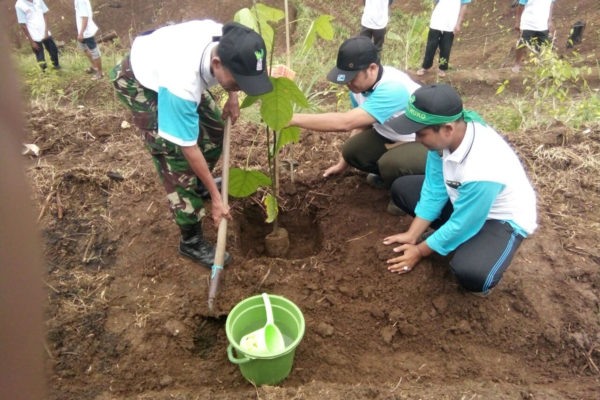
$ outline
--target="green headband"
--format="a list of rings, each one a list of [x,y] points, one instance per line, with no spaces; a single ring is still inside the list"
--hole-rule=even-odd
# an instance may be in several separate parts
[[[459,113],[455,115],[447,116],[430,114],[415,107],[413,103],[414,99],[414,95],[409,102],[405,113],[408,118],[414,121],[428,126],[439,125],[456,121],[462,116],[465,122],[469,122],[473,121],[478,122],[483,125],[487,125],[479,115],[475,112],[470,110],[463,110]]]

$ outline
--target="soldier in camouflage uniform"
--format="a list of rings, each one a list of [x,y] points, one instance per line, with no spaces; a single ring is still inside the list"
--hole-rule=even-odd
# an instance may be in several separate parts
[[[149,152],[165,189],[175,222],[181,230],[180,253],[209,268],[214,262],[215,247],[204,239],[200,220],[205,214],[202,195],[196,191],[198,186],[203,187],[210,197],[213,222],[218,225],[221,218],[230,218],[229,209],[223,202],[211,171],[221,155],[223,134],[222,117],[230,116],[233,122],[239,116],[238,89],[252,95],[259,95],[273,89],[266,73],[266,51],[263,39],[252,30],[236,23],[222,25],[210,20],[202,20],[173,25],[143,34],[135,39],[130,53],[112,70],[110,76],[118,96],[132,112],[134,121]],[[222,115],[207,89],[219,84],[227,91],[229,96]],[[231,259],[226,253],[224,265]]]

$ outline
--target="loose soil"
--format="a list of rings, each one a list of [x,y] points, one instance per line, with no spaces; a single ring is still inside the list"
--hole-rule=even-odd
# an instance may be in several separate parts
[[[593,399],[600,397],[600,305],[599,301],[600,179],[597,173],[600,148],[600,127],[577,133],[561,126],[504,135],[518,151],[538,192],[539,230],[523,244],[498,287],[485,299],[463,292],[451,274],[446,257],[435,256],[421,262],[411,273],[401,276],[389,273],[384,266],[392,251],[381,243],[385,236],[402,231],[410,224],[411,217],[392,217],[385,212],[389,193],[368,187],[363,174],[353,170],[335,178],[321,179],[321,172],[336,161],[346,134],[305,131],[289,156],[299,161],[292,189],[288,172],[282,168],[281,224],[290,234],[290,250],[281,258],[267,257],[263,238],[271,229],[265,222],[259,196],[231,200],[233,220],[229,225],[227,248],[234,258],[222,275],[216,318],[207,309],[208,270],[178,255],[179,234],[167,208],[164,193],[149,158],[134,130],[120,124],[130,118],[125,111],[99,112],[90,105],[57,109],[32,104],[28,116],[30,140],[42,149],[40,158],[32,158],[28,174],[35,194],[47,261],[47,365],[50,399],[130,400],[255,399]],[[303,309],[307,332],[296,353],[293,370],[287,379],[275,387],[254,388],[227,359],[224,323],[227,312],[242,299],[264,292],[285,296]],[[135,16],[138,30],[182,16],[229,19],[240,1],[204,2],[192,9],[192,1],[171,2],[143,2],[95,1],[99,25],[114,21],[120,35],[128,31],[131,21],[108,12]],[[249,164],[264,169],[262,128],[240,121],[233,127],[232,165],[243,165],[254,138],[259,137]],[[478,109],[494,101],[484,79],[461,79],[460,70],[451,72],[448,79],[465,94],[469,108]],[[596,1],[578,1],[579,15],[557,5],[557,27],[564,32],[575,17],[589,17],[597,7]],[[454,49],[455,69],[472,69],[473,49],[465,42]],[[485,62],[500,70],[511,34],[504,35]],[[593,27],[580,49],[590,58],[598,42],[597,27]],[[474,4],[469,10],[469,19],[484,21],[490,5]],[[335,4],[313,1],[318,10],[336,15]],[[471,23],[464,36],[482,34],[487,28]],[[214,242],[217,229],[205,218],[205,233]],[[418,10],[422,2],[408,1],[405,11]],[[498,4],[504,26],[513,22]],[[109,82],[98,82],[97,90],[111,91]],[[66,1],[54,3],[54,8],[71,6]]]

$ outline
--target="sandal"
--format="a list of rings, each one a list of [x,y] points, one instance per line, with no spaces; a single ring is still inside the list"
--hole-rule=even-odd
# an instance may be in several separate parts
[[[446,72],[444,70],[440,69],[438,69],[438,76],[443,77],[447,76],[446,75]]]
[[[416,75],[421,76],[425,74],[426,70],[424,68],[420,68],[422,69],[417,70]]]
[[[90,74],[96,73],[96,69],[92,68],[94,67],[90,67],[84,70],[86,71],[83,72]]]

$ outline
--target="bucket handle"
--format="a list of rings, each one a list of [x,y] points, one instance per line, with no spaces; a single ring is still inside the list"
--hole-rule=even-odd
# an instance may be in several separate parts
[[[234,357],[232,350],[234,346],[230,343],[227,348],[227,352],[229,361],[235,364],[243,364],[248,362],[252,360],[251,359],[246,357],[242,358],[239,359]]]

